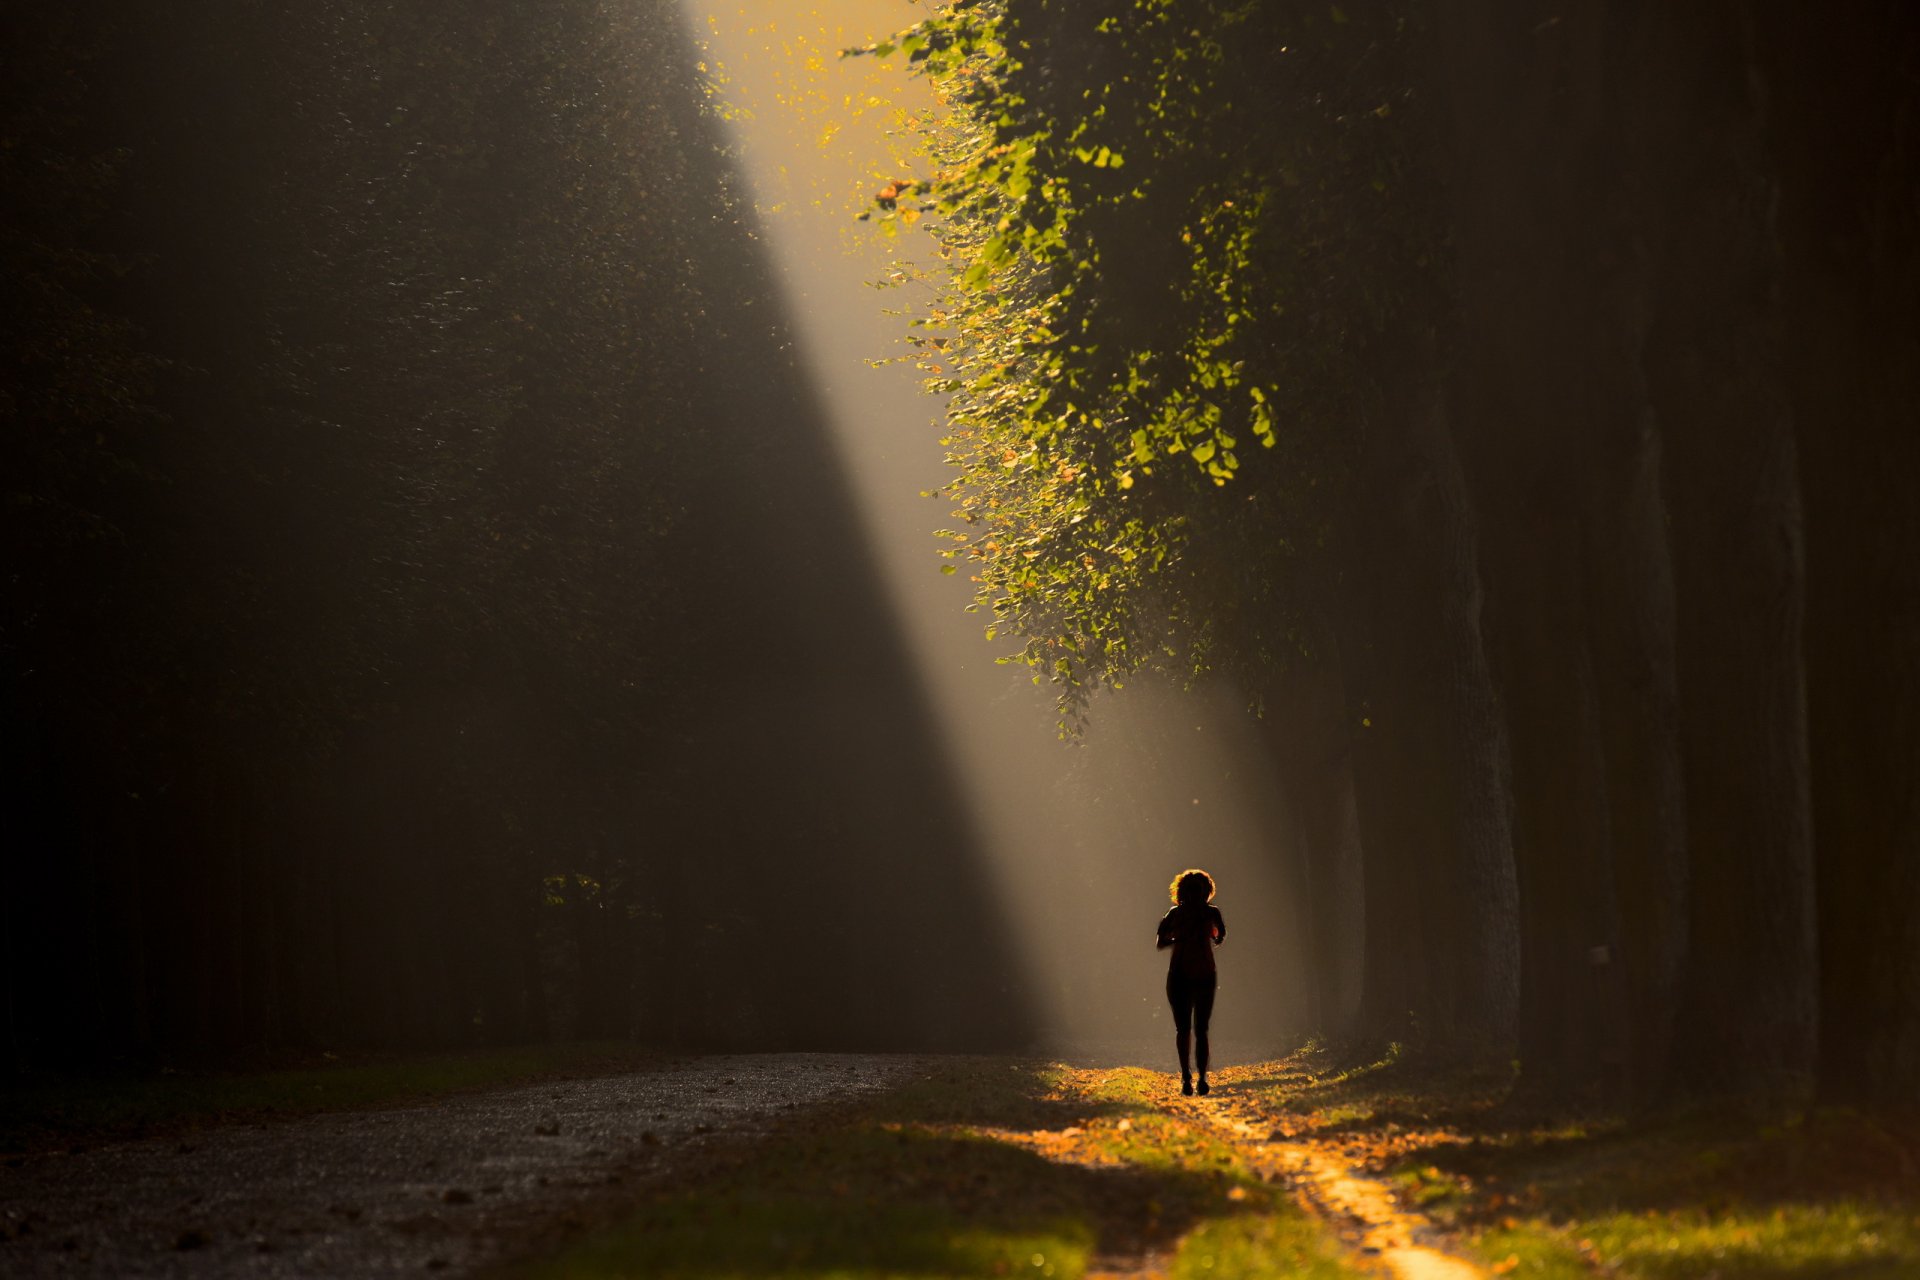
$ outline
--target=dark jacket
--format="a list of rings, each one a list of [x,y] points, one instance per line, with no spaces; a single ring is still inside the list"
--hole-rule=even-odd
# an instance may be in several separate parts
[[[1172,947],[1168,973],[1189,977],[1202,977],[1216,973],[1212,947],[1224,941],[1226,931],[1222,915],[1218,909],[1206,903],[1181,903],[1172,907],[1160,921],[1157,930],[1157,946],[1162,949]]]

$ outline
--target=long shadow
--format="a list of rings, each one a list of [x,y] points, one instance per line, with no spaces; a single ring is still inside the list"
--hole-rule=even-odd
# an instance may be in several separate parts
[[[990,1273],[999,1260],[1021,1265],[1063,1245],[1096,1255],[1139,1256],[1149,1249],[1169,1246],[1199,1223],[1249,1212],[1248,1205],[1227,1198],[1228,1185],[1210,1175],[1064,1165],[991,1140],[903,1133],[823,1148],[790,1172],[819,1180],[812,1192],[792,1185],[741,1193],[722,1188],[660,1202],[627,1230],[569,1256],[572,1274],[643,1274],[704,1275],[828,1274],[943,1275]]]
[[[979,1131],[1042,1129],[1150,1108],[1047,1098],[1031,1067],[1013,1066],[1003,1080],[971,1067],[944,1071],[862,1107],[852,1124],[814,1126],[688,1188],[654,1198],[620,1229],[567,1251],[550,1270],[564,1275],[1005,1274],[1009,1267],[1040,1274],[1065,1251],[1128,1258],[1168,1248],[1196,1226],[1262,1210],[1260,1201],[1211,1171],[1059,1163]]]
[[[1890,1280],[1915,1274],[1920,1251],[1920,1188],[1911,1153],[1914,1134],[1866,1116],[1841,1112],[1774,1127],[1723,1117],[1671,1117],[1560,1131],[1496,1133],[1465,1145],[1439,1144],[1406,1152],[1402,1169],[1427,1169],[1419,1184],[1433,1186],[1456,1223],[1497,1232],[1518,1218],[1570,1225],[1568,1240],[1590,1235],[1613,1266],[1625,1273],[1674,1280],[1732,1274],[1757,1280]],[[1456,1188],[1471,1185],[1477,1193],[1464,1197]]]
[[[1123,1118],[1155,1113],[1153,1106],[1114,1099],[1093,1099],[1044,1093],[1035,1082],[1036,1063],[1008,1064],[1008,1080],[996,1081],[961,1066],[934,1073],[919,1084],[898,1089],[868,1105],[866,1112],[875,1123],[911,1125],[953,1125],[1033,1132],[1082,1125],[1094,1119]]]
[[[1884,1119],[1850,1112],[1831,1112],[1780,1124],[1759,1124],[1749,1118],[1704,1115],[1570,1124],[1557,1129],[1487,1128],[1467,1144],[1441,1143],[1409,1151],[1407,1159],[1499,1186],[1524,1189],[1534,1205],[1567,1218],[1620,1212],[1765,1210],[1854,1198],[1920,1209],[1920,1175],[1914,1164],[1915,1131]]]
[[[1324,1116],[1311,1132],[1315,1139],[1337,1141],[1444,1132],[1439,1140],[1417,1140],[1394,1150],[1388,1171],[1409,1179],[1414,1197],[1459,1225],[1498,1229],[1514,1217],[1596,1225],[1653,1215],[1649,1226],[1624,1228],[1625,1236],[1648,1239],[1647,1275],[1694,1276],[1712,1271],[1777,1280],[1849,1275],[1898,1275],[1920,1237],[1875,1239],[1876,1223],[1913,1222],[1920,1203],[1920,1131],[1910,1117],[1829,1108],[1804,1115],[1757,1116],[1751,1109],[1673,1111],[1636,1116],[1544,1106],[1539,1096],[1512,1096],[1505,1071],[1490,1066],[1444,1069],[1405,1060],[1356,1070],[1340,1079],[1311,1084],[1305,1073],[1278,1073],[1238,1087],[1284,1089],[1287,1110]],[[1691,1223],[1721,1230],[1726,1239],[1690,1241],[1669,1256],[1655,1258],[1661,1240]]]

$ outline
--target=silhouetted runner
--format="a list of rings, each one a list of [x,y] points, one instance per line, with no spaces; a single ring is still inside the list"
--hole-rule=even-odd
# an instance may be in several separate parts
[[[1160,921],[1157,930],[1157,948],[1172,948],[1166,988],[1176,1027],[1176,1042],[1184,1096],[1195,1092],[1189,1057],[1190,1040],[1197,1035],[1198,1093],[1208,1094],[1209,1039],[1208,1030],[1218,980],[1212,948],[1225,940],[1225,926],[1220,911],[1209,904],[1216,890],[1212,877],[1203,870],[1189,869],[1179,874],[1169,887],[1174,904]]]

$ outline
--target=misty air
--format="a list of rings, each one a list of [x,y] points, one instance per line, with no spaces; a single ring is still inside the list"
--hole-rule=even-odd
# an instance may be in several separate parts
[[[218,0],[182,9],[103,0],[0,19],[0,340],[1,770],[0,1274],[25,1277],[898,1277],[1887,1280],[1920,1276],[1920,302],[1920,18],[1899,1],[1617,0],[479,0],[479,4]]]

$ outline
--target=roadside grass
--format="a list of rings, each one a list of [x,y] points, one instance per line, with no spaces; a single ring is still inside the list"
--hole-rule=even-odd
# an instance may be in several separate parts
[[[1284,1210],[1206,1222],[1185,1239],[1171,1269],[1172,1280],[1232,1280],[1239,1277],[1284,1277],[1288,1280],[1339,1280],[1378,1272],[1337,1253],[1324,1226],[1285,1201]]]
[[[1089,1072],[999,1058],[933,1066],[919,1079],[877,1099],[800,1123],[774,1142],[688,1185],[659,1191],[637,1205],[629,1219],[554,1256],[509,1271],[522,1280],[599,1280],[628,1276],[861,1278],[887,1276],[1072,1277],[1150,1252],[1171,1256],[1175,1277],[1298,1277],[1339,1280],[1370,1273],[1351,1264],[1342,1245],[1282,1193],[1259,1180],[1230,1148],[1159,1111],[1153,1101],[1165,1084],[1146,1072]]]
[[[1814,1280],[1818,1277],[1882,1280],[1920,1276],[1920,1185],[1911,1160],[1920,1128],[1850,1112],[1817,1111],[1762,1125],[1729,1117],[1681,1117],[1611,1129],[1591,1137],[1465,1149],[1436,1157],[1486,1189],[1486,1196],[1460,1216],[1482,1256],[1496,1265],[1517,1257],[1513,1275],[1588,1276],[1595,1267],[1650,1280],[1689,1280],[1736,1276],[1762,1280]],[[1538,1256],[1530,1265],[1521,1243]]]
[[[449,1053],[365,1056],[261,1071],[186,1071],[151,1074],[124,1074],[11,1082],[0,1088],[0,1153],[73,1147],[172,1132],[228,1121],[282,1118],[417,1102],[473,1089],[612,1072],[658,1061],[658,1055],[621,1042],[583,1042]]]
[[[1834,1107],[1780,1114],[1673,1112],[1631,1119],[1616,1115],[1543,1115],[1510,1100],[1511,1073],[1491,1066],[1435,1070],[1387,1060],[1339,1072],[1325,1055],[1301,1055],[1263,1081],[1262,1101],[1282,1129],[1301,1140],[1326,1141],[1394,1183],[1403,1201],[1455,1233],[1470,1254],[1497,1275],[1559,1280],[1605,1276],[1633,1280],[1913,1280],[1920,1275],[1920,1116],[1876,1115]]]

